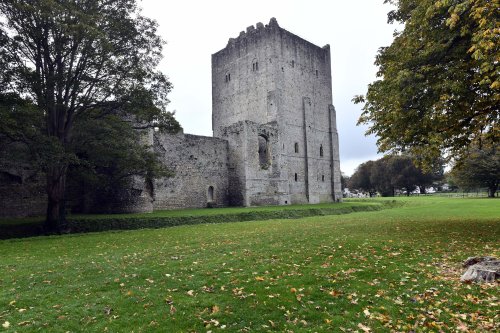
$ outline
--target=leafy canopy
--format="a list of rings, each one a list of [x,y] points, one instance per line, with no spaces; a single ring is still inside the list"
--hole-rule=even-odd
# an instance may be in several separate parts
[[[157,22],[141,15],[136,0],[42,0],[36,1],[14,0],[0,0],[0,117],[7,122],[0,127],[0,140],[7,144],[14,144],[17,148],[22,144],[35,153],[44,153],[38,160],[47,176],[48,207],[47,212],[47,229],[56,229],[64,220],[66,181],[68,168],[85,164],[91,172],[96,172],[99,167],[114,159],[120,170],[112,174],[145,173],[144,166],[153,163],[152,155],[139,145],[131,128],[145,129],[153,126],[163,130],[174,132],[180,129],[172,114],[166,110],[167,96],[172,87],[166,76],[156,69],[161,59],[163,41],[157,33]],[[90,141],[89,135],[84,139],[83,132],[92,133],[93,129],[100,133]],[[23,125],[26,114],[33,114],[33,119]],[[119,153],[113,150],[124,148],[120,141],[127,143],[126,149]],[[90,147],[94,147],[94,154],[84,154]],[[95,154],[100,148],[106,156]]]
[[[498,142],[500,137],[498,125],[500,114],[500,51],[500,26],[498,19],[499,0],[385,0],[397,7],[388,14],[389,23],[398,22],[404,24],[404,29],[396,34],[392,44],[379,50],[375,64],[379,67],[377,80],[369,85],[366,96],[356,96],[352,101],[365,104],[358,123],[370,125],[367,134],[377,134],[379,151],[388,152],[409,152],[415,156],[421,156],[424,163],[433,160],[443,153],[449,158],[463,153],[462,149],[479,136],[491,142]]]

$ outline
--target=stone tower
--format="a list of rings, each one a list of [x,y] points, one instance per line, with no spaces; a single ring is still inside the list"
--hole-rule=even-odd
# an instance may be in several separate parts
[[[335,109],[332,104],[330,45],[319,47],[281,28],[273,17],[267,25],[259,24],[249,27],[236,38],[231,38],[225,48],[212,55],[212,97],[213,109],[212,120],[214,136],[227,140],[229,144],[229,200],[232,205],[260,205],[331,202],[341,200],[339,153]]]

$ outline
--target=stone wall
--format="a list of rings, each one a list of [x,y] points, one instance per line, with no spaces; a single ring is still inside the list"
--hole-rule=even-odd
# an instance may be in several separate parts
[[[156,133],[154,137],[154,149],[161,157],[166,166],[170,168],[175,174],[173,178],[161,179],[154,182],[154,197],[153,205],[154,209],[197,208],[211,206],[228,206],[228,186],[229,182],[228,169],[228,146],[227,141],[221,139],[180,133],[176,135],[164,135]]]
[[[43,175],[28,175],[22,172],[17,172],[12,170],[8,171],[0,171],[0,218],[15,217],[27,217],[45,215],[47,207],[47,197],[45,191],[45,186]]]
[[[242,206],[271,205],[291,204],[288,194],[288,183],[286,178],[283,174],[282,152],[277,123],[258,124],[250,121],[241,121],[221,129],[221,137],[229,142],[229,186],[230,204]]]
[[[264,172],[255,164],[251,154],[245,157],[235,157],[235,165],[231,170],[245,193],[240,202],[245,205],[260,204],[258,187],[267,182],[276,186],[274,198],[267,197],[262,203],[312,203],[337,201],[341,199],[340,184],[340,170],[338,154],[338,138],[335,115],[331,115],[332,105],[330,46],[319,47],[281,28],[275,19],[271,19],[268,25],[258,23],[256,27],[250,26],[236,38],[231,38],[224,49],[212,55],[212,72],[213,128],[214,136],[227,138],[230,148],[230,159],[242,149],[251,151],[252,135],[246,130],[242,132],[246,137],[226,137],[227,128],[235,129],[234,124],[249,121],[258,125],[274,124],[273,159],[279,174]],[[248,194],[252,189],[256,191],[255,196]],[[266,190],[264,197],[273,191]]]

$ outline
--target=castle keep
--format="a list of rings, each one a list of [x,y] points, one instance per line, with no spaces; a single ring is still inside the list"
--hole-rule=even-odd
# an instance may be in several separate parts
[[[341,200],[340,173],[336,112],[332,104],[330,45],[319,47],[281,28],[273,17],[267,26],[260,23],[241,32],[237,38],[230,38],[226,47],[212,55],[212,116],[213,138],[186,134],[169,135],[151,131],[145,137],[146,144],[152,145],[166,165],[175,172],[175,176],[145,184],[144,179],[134,178],[128,193],[113,199],[106,207],[96,205],[89,210],[96,212],[146,212],[159,209],[217,206],[229,206],[282,205],[302,203],[336,202]],[[45,205],[40,193],[33,193],[32,198],[27,199],[26,185],[11,186],[7,189],[0,188],[0,203],[0,216],[44,215]]]
[[[212,55],[212,124],[214,138],[185,135],[156,137],[156,149],[165,154],[166,160],[176,172],[176,177],[163,181],[158,181],[155,187],[154,207],[158,209],[176,207],[203,207],[208,204],[219,206],[232,205],[243,206],[330,202],[341,201],[340,174],[336,113],[332,103],[330,46],[319,47],[281,28],[274,17],[265,27],[262,23],[249,27],[236,38],[230,38],[226,47]]]

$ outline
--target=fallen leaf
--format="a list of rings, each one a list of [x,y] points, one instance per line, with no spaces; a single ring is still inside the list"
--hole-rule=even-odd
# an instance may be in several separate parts
[[[357,327],[361,329],[362,330],[367,333],[372,331],[371,330],[370,328],[366,326],[361,323],[358,323]]]
[[[328,293],[328,294],[334,297],[339,297],[341,294],[341,292],[336,290],[333,290]]]
[[[10,323],[7,321],[5,321],[2,325],[3,328],[8,329],[10,327]]]
[[[189,290],[188,292],[187,290],[187,295],[192,296],[194,296],[194,290]]]

